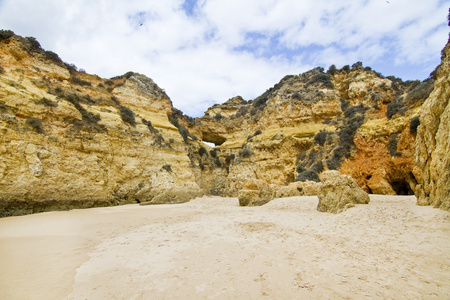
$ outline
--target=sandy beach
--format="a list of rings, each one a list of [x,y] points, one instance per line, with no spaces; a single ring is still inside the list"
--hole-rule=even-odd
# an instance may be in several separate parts
[[[450,299],[450,213],[433,208],[417,206],[415,196],[387,196],[371,195],[371,204],[357,206],[337,215],[316,212],[318,197],[298,197],[277,199],[261,207],[239,207],[237,198],[203,197],[184,204],[174,205],[142,206],[134,205],[46,213],[0,219],[0,299]]]

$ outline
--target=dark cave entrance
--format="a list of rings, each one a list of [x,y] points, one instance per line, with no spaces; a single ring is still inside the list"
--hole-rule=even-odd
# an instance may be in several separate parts
[[[409,184],[409,183],[404,180],[400,180],[402,181],[395,181],[391,183],[391,185],[394,190],[397,194],[398,195],[414,195],[414,193]]]

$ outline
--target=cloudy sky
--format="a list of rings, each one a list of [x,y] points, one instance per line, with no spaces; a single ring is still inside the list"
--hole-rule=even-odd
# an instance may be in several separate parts
[[[433,0],[146,0],[0,0],[0,28],[13,30],[16,34],[36,37],[44,49],[56,52],[63,60],[87,71],[108,78],[131,70],[147,75],[166,91],[176,107],[191,116],[200,116],[213,103],[221,103],[238,94],[248,100],[255,98],[288,74],[298,74],[317,66],[328,68],[332,63],[339,67],[359,61],[385,75],[393,75],[405,79],[425,79],[440,61],[440,52],[448,38],[447,20],[449,1]]]

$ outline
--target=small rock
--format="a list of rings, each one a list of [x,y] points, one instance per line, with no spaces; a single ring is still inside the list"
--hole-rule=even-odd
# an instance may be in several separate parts
[[[254,179],[250,179],[245,183],[243,187],[238,193],[238,197],[240,206],[260,206],[267,203],[273,199],[274,199],[274,189],[266,182],[262,180]]]

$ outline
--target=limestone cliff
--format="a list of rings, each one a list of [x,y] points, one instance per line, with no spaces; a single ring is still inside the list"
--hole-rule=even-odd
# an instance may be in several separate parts
[[[431,205],[446,210],[450,210],[450,100],[450,84],[449,80],[450,74],[450,39],[446,46],[442,52],[442,61],[437,70],[437,80],[433,91],[430,96],[425,102],[420,113],[420,125],[417,132],[417,138],[415,144],[415,149],[418,167],[416,170],[419,183],[416,193],[419,205]]]
[[[331,68],[326,73],[321,67],[299,75],[289,75],[253,101],[246,101],[239,97],[233,98],[221,105],[215,105],[206,111],[205,116],[196,120],[192,126],[203,140],[215,143],[218,152],[223,160],[228,159],[227,176],[221,192],[226,195],[235,196],[244,183],[251,178],[261,179],[272,184],[285,185],[293,182],[302,172],[319,173],[327,169],[335,169],[352,176],[366,192],[381,194],[412,194],[417,182],[413,174],[414,162],[413,145],[415,138],[415,124],[421,105],[433,87],[434,80],[404,82],[400,79],[391,76],[385,77],[369,68],[363,68],[361,63],[356,63],[351,68],[347,66],[341,69]]]
[[[424,81],[405,81],[391,76],[385,77],[360,63],[338,69],[333,66],[326,72],[320,67],[298,75],[288,75],[256,99],[247,101],[238,96],[208,109],[203,117],[193,119],[174,108],[168,96],[150,78],[131,72],[109,79],[87,74],[63,62],[55,53],[43,50],[35,39],[21,37],[2,31],[0,35],[0,216],[68,208],[113,205],[125,203],[180,203],[202,194],[236,196],[250,178],[266,182],[273,187],[296,187],[293,181],[320,182],[318,174],[328,169],[350,175],[366,192],[381,194],[419,194],[420,203],[449,207],[440,200],[448,194],[448,190],[438,190],[449,177],[437,178],[437,171],[446,164],[448,171],[448,127],[448,106],[442,99],[448,100],[446,60],[439,70],[436,88],[421,113],[422,104],[434,87],[434,76]],[[414,149],[417,134],[416,150],[422,170],[416,167]],[[203,141],[215,143],[215,147],[208,146]]]
[[[169,121],[172,110],[172,103],[166,94],[150,79],[141,74],[129,73],[109,80],[77,71],[74,66],[63,63],[55,53],[43,50],[35,39],[3,34],[0,42],[1,65],[0,70],[0,215],[3,216],[66,208],[101,206],[150,201],[156,196],[160,197],[168,190],[177,190],[184,188],[192,198],[201,193],[191,169],[185,141],[178,128]],[[189,201],[185,196],[179,201]]]

